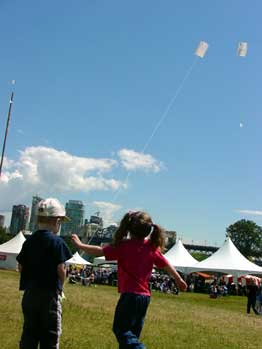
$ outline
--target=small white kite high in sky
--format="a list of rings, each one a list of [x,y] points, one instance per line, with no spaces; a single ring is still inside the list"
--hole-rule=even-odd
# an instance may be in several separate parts
[[[199,56],[197,57],[203,58],[205,55],[208,49],[208,43],[204,41],[200,41],[200,42],[195,52],[195,55]]]
[[[241,57],[246,57],[247,54],[248,44],[247,42],[239,42],[237,51],[237,55]]]

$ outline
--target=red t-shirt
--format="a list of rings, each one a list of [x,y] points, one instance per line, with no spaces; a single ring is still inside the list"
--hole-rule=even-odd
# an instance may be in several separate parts
[[[149,282],[154,264],[157,268],[161,269],[168,265],[168,261],[162,254],[159,248],[154,248],[147,239],[131,239],[122,241],[117,247],[110,246],[105,246],[103,250],[106,260],[118,260],[118,291],[121,293],[132,293],[150,296]]]

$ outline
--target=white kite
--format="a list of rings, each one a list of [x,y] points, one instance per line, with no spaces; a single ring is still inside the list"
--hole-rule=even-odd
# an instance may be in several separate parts
[[[247,54],[248,44],[247,42],[239,42],[237,51],[237,55],[241,57],[246,57]]]
[[[195,52],[195,56],[196,55],[199,57],[203,58],[205,55],[208,49],[208,43],[204,41],[200,41],[200,42]]]

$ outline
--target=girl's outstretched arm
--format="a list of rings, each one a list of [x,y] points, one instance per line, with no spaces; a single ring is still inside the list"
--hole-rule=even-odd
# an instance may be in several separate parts
[[[187,285],[186,283],[181,277],[174,267],[169,264],[163,269],[167,271],[170,276],[174,278],[180,290],[185,291],[186,291],[187,287]]]
[[[79,238],[76,234],[72,234],[72,241],[75,246],[80,249],[84,251],[88,254],[96,256],[104,256],[103,249],[99,246],[83,244]]]

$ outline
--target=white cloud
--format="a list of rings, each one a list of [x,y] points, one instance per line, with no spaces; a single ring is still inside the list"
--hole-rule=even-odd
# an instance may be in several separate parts
[[[5,158],[4,160],[3,171],[0,180],[0,210],[6,211],[10,211],[13,205],[20,204],[31,205],[32,195],[38,195],[42,197],[66,195],[71,195],[79,193],[87,193],[91,191],[113,191],[117,192],[121,189],[127,189],[127,184],[115,177],[113,170],[119,165],[119,160],[113,159],[113,154],[108,158],[91,158],[75,156],[64,151],[60,151],[51,147],[39,146],[31,146],[19,152],[19,156],[17,160]],[[132,150],[122,149],[118,153],[122,165],[128,170],[139,170],[158,172],[164,166],[149,154],[138,153]],[[119,207],[115,204],[99,202],[99,209],[104,210],[108,217],[108,222]]]
[[[6,169],[10,169],[10,168],[14,167],[15,163],[13,160],[10,160],[5,157],[4,158],[3,163],[3,167]]]
[[[262,216],[262,211],[256,210],[238,210],[237,212],[248,215],[261,216]]]
[[[122,182],[116,179],[105,177],[105,173],[109,172],[117,165],[117,161],[112,159],[99,159],[80,157],[74,156],[63,151],[59,151],[53,148],[38,146],[40,147],[29,147],[20,152],[20,158],[16,161],[5,159],[4,171],[0,179],[0,209],[8,211],[13,204],[30,203],[33,194],[38,194],[44,196],[56,195],[60,193],[87,192],[94,190],[117,190],[125,186]]]
[[[140,153],[133,150],[126,149],[122,149],[117,153],[120,158],[121,163],[125,169],[130,170],[128,171],[141,170],[157,172],[158,172],[163,168],[163,164],[159,161],[154,158],[149,154]]]
[[[115,222],[114,215],[121,207],[122,206],[109,202],[99,201],[95,201],[94,203],[93,201],[93,205],[98,208],[103,218],[104,224],[105,227]]]

